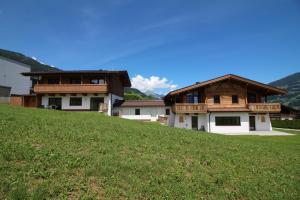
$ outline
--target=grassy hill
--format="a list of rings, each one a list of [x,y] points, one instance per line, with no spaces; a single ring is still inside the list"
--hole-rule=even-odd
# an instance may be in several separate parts
[[[270,83],[270,85],[286,89],[288,92],[288,94],[283,96],[277,96],[270,98],[271,101],[276,102],[280,102],[288,106],[292,107],[296,109],[300,109],[300,72],[288,76],[276,81]]]
[[[124,93],[125,100],[137,100],[150,99],[154,99],[156,98],[148,95],[147,95],[139,90],[135,88],[125,88],[125,95]]]
[[[60,69],[54,67],[48,66],[50,65],[43,64],[31,58],[20,53],[6,50],[2,49],[0,49],[0,56],[8,58],[12,60],[14,60],[28,65],[31,66],[31,71],[35,72],[36,71],[60,71]]]
[[[225,136],[167,127],[154,123],[145,123],[104,116],[98,113],[53,111],[38,109],[29,109],[0,105],[0,199],[10,198],[15,199],[42,199],[46,198],[63,199],[104,199],[194,199],[299,199],[300,187],[300,135],[276,137],[246,136]]]

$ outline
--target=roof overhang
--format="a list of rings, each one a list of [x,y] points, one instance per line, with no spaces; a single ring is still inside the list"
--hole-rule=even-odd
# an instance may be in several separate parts
[[[120,76],[123,80],[124,87],[131,87],[131,82],[127,71],[125,70],[75,70],[71,71],[63,71],[45,72],[25,72],[21,73],[22,75],[27,76],[35,77],[37,76],[56,75],[120,75]]]
[[[250,86],[257,87],[266,91],[271,95],[282,95],[287,93],[287,91],[283,89],[282,89],[272,86],[262,83],[248,79],[243,77],[231,74],[228,74],[217,78],[202,82],[197,83],[180,89],[169,92],[166,96],[166,98],[182,93],[183,93],[199,88],[203,87],[219,82],[226,80],[234,80],[245,84],[248,86]]]

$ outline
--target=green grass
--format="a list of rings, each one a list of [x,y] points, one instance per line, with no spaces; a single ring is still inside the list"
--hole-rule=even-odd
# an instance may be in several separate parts
[[[175,199],[299,199],[300,185],[300,134],[293,136],[272,137],[250,136],[224,136],[166,127],[153,123],[147,123],[125,120],[114,117],[107,117],[97,113],[83,113],[30,109],[0,105],[0,199],[42,199],[46,198],[57,199],[65,198],[72,199],[117,199]]]

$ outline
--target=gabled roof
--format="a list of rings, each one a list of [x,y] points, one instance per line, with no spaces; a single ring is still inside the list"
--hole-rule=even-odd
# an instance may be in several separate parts
[[[127,100],[123,102],[120,106],[121,107],[164,107],[165,105],[164,101],[162,100]]]
[[[279,88],[262,83],[255,81],[239,76],[231,74],[229,74],[227,75],[222,76],[206,81],[202,82],[198,82],[195,84],[179,89],[170,92],[165,96],[167,97],[175,95],[195,89],[207,86],[211,84],[212,84],[226,80],[233,80],[244,83],[248,85],[258,87],[262,89],[266,90],[274,95],[286,94],[287,92],[288,91]]]
[[[53,75],[58,75],[65,74],[63,75],[85,74],[109,74],[118,74],[123,78],[125,87],[131,87],[131,82],[127,71],[125,70],[66,70],[64,71],[58,71],[40,72],[26,72],[22,73],[22,75],[27,76],[34,76]]]

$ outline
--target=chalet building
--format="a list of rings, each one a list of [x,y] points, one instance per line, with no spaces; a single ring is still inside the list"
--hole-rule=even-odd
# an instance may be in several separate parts
[[[159,121],[164,120],[169,116],[170,112],[170,107],[165,106],[165,104],[163,100],[127,100],[122,102],[117,106],[118,114],[121,118],[136,120],[147,121]]]
[[[36,80],[33,86],[33,91],[35,95],[35,106],[39,107],[77,111],[98,111],[106,113],[109,115],[113,115],[113,105],[118,100],[123,100],[124,94],[124,87],[130,87],[131,83],[127,71],[118,71],[96,70],[89,70],[87,71],[69,71],[47,72],[29,72],[21,73],[25,76],[29,76],[34,80]]]
[[[270,116],[271,120],[291,120],[300,119],[300,111],[291,107],[285,106],[286,105],[281,105],[281,109],[280,113],[271,113]]]
[[[222,133],[246,133],[250,131],[271,131],[272,127],[269,115],[271,113],[279,113],[281,110],[281,105],[278,103],[267,103],[267,97],[270,95],[281,95],[286,93],[286,91],[278,88],[261,83],[238,76],[230,74],[203,82],[198,82],[192,85],[168,93],[164,99],[166,105],[171,106],[172,108],[169,119],[169,125],[175,127],[199,130],[204,130],[209,132]]]

